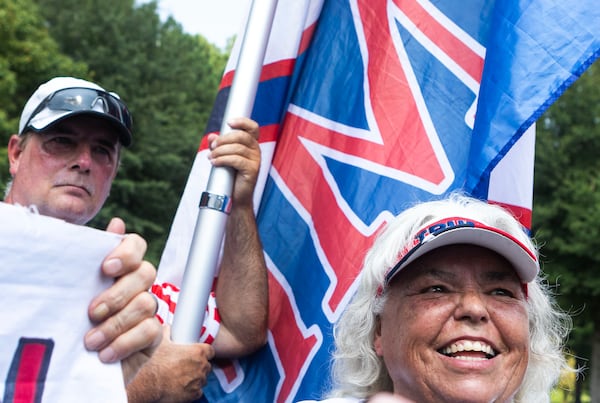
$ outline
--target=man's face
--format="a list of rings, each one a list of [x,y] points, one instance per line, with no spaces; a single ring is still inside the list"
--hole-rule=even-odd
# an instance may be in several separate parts
[[[501,256],[490,250],[471,245],[454,245],[437,249],[418,259],[397,275],[390,285],[388,298],[383,310],[374,342],[377,354],[382,356],[394,386],[394,392],[419,402],[505,402],[511,400],[522,381],[528,364],[529,344],[529,330],[525,296],[520,281],[510,264]]]
[[[84,224],[93,218],[101,208],[109,194],[111,185],[118,169],[119,149],[118,136],[109,124],[102,119],[88,116],[75,116],[58,123],[41,133],[31,133],[25,144],[21,144],[17,136],[11,136],[8,149],[10,165],[10,172],[13,177],[13,184],[5,201],[26,206],[35,205],[41,214],[63,219],[71,223]]]

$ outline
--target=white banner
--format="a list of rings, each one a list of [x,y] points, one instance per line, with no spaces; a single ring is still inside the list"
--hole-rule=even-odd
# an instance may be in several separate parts
[[[87,314],[87,308],[92,299],[111,284],[112,280],[101,275],[100,265],[106,255],[120,242],[121,236],[35,214],[22,207],[0,203],[0,312],[2,323],[0,327],[0,402],[127,402],[120,363],[107,365],[100,362],[96,353],[86,352],[83,342],[84,335],[91,327]]]

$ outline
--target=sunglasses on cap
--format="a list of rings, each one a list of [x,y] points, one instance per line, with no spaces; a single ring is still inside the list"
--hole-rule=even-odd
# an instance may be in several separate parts
[[[41,102],[31,114],[24,126],[23,132],[29,129],[37,129],[31,125],[32,120],[41,112],[45,109],[56,111],[64,111],[71,112],[86,111],[95,112],[107,115],[113,118],[126,128],[130,133],[132,126],[132,117],[126,105],[117,97],[111,93],[100,90],[89,88],[73,88],[60,89],[52,93]]]

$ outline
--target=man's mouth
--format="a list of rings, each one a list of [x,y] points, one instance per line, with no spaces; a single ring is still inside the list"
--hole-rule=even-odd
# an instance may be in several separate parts
[[[63,187],[71,187],[78,188],[84,191],[89,195],[91,195],[91,191],[87,186],[83,185],[76,184],[72,183],[61,183],[56,186]]]
[[[497,353],[491,346],[484,342],[480,341],[462,340],[453,343],[437,351],[446,356],[457,359],[476,361],[487,360],[495,357]]]

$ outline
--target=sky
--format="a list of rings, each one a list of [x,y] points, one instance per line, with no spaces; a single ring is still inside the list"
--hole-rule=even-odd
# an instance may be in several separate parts
[[[222,49],[224,49],[227,43],[227,39],[237,34],[244,19],[247,14],[251,0],[157,0],[160,17],[164,20],[169,14],[183,26],[185,32],[192,34],[200,34],[206,38],[210,42]]]

